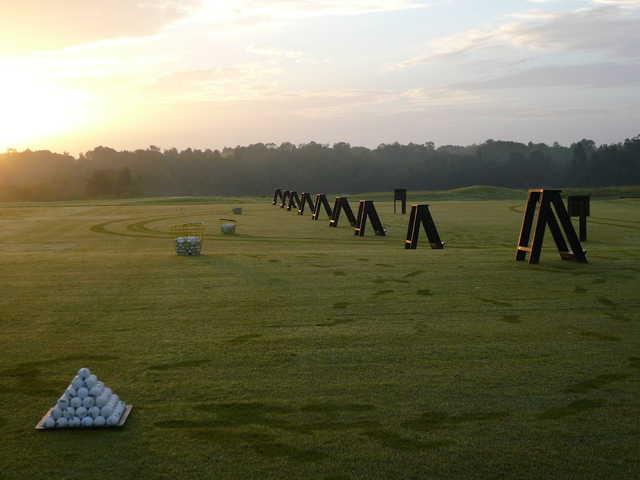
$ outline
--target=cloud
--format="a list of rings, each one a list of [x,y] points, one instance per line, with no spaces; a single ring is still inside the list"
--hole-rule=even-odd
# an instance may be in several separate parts
[[[141,36],[152,34],[183,17],[192,13],[195,7],[200,4],[200,0],[183,0],[179,1],[161,0],[134,1],[130,0],[93,0],[89,2],[85,0],[22,0],[14,2],[2,2],[0,9],[0,54],[9,54],[13,55],[42,50],[53,50],[75,45],[113,38]]]
[[[307,118],[329,118],[365,112],[370,115],[423,111],[435,108],[469,106],[479,104],[486,100],[485,95],[457,88],[418,88],[406,89],[326,88],[312,89],[301,86],[282,85],[279,80],[286,70],[270,61],[258,61],[220,68],[179,72],[161,77],[139,88],[148,104],[171,104],[178,108],[191,108],[187,105],[209,104],[212,109],[227,106],[249,106],[255,112],[280,111]]]
[[[594,0],[594,3],[599,4],[609,5],[628,6],[640,6],[640,0]]]
[[[640,1],[627,1],[601,0],[597,3],[610,3],[610,5],[567,12],[555,13],[540,11],[534,11],[512,16],[517,20],[489,29],[472,29],[452,35],[438,38],[431,42],[426,53],[407,59],[397,64],[395,68],[406,68],[431,62],[465,57],[472,53],[476,54],[484,50],[507,48],[538,55],[575,52],[608,56],[614,56],[618,59],[640,59],[640,51],[637,47],[640,42],[640,16],[634,7],[630,9],[624,7],[640,5]]]
[[[433,1],[417,0],[235,0],[231,1],[215,0],[202,0],[200,6],[189,16],[184,18],[178,25],[214,25],[219,29],[235,31],[239,28],[255,28],[259,26],[271,26],[304,19],[326,16],[348,16],[426,8],[432,5]]]
[[[515,73],[486,79],[466,82],[456,84],[456,88],[466,91],[520,89],[547,87],[611,88],[631,86],[640,84],[640,64],[597,63],[584,65],[564,65],[544,66],[526,69]]]

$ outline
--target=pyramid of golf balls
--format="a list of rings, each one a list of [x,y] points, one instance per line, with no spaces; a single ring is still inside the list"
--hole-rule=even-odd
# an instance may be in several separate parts
[[[81,368],[64,393],[58,400],[45,419],[44,427],[48,429],[64,428],[112,427],[118,425],[126,407],[125,403],[102,382],[87,368]]]
[[[183,236],[176,238],[176,253],[179,255],[200,255],[201,249],[201,241],[200,237],[194,236]]]

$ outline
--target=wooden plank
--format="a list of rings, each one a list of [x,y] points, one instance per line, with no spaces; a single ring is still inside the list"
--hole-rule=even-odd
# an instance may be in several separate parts
[[[539,190],[529,190],[527,202],[523,216],[523,220],[518,239],[518,247],[527,247],[530,242],[532,227],[535,215],[537,204],[541,195]],[[518,249],[516,250],[516,261],[524,261],[526,258],[526,253],[531,253]]]
[[[54,407],[50,408],[36,425],[35,430],[46,431],[69,430],[102,430],[110,428],[122,428],[125,424],[133,408],[133,405],[126,405],[123,413],[118,424],[113,426],[93,427],[78,427],[70,428],[72,427],[58,428],[45,428],[44,423],[46,419],[52,411]]]

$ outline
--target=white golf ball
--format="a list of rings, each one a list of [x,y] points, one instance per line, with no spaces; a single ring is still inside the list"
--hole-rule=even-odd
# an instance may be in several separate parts
[[[91,427],[92,427],[94,423],[93,418],[89,416],[85,416],[81,421],[82,426],[86,428]]]
[[[68,385],[70,386],[66,389],[65,394],[68,398],[72,398],[78,395],[75,388],[72,385]]]
[[[94,406],[95,402],[95,399],[92,397],[88,396],[84,398],[82,404],[84,407],[88,409]]]
[[[48,416],[45,421],[44,423],[44,427],[47,428],[54,428],[56,424],[56,420],[51,416]]]
[[[79,376],[83,379],[85,379],[91,375],[91,373],[90,369],[86,368],[81,368],[78,372],[78,376]]]
[[[81,424],[81,419],[78,417],[74,417],[68,420],[68,426],[72,428],[76,428],[80,426]]]
[[[105,425],[106,423],[106,422],[105,418],[101,416],[97,416],[94,420],[94,426],[101,427]]]
[[[94,419],[101,415],[100,414],[101,412],[99,407],[94,406],[89,409],[89,413]]]
[[[96,398],[96,405],[99,407],[104,407],[108,402],[108,398],[103,394]]]
[[[107,405],[101,408],[101,416],[103,416],[105,418],[109,418],[113,413],[113,407]]]
[[[108,417],[107,422],[108,425],[110,426],[114,426],[118,424],[119,420],[119,418],[112,415],[113,416]]]
[[[114,403],[114,404],[118,402],[119,400],[119,396],[117,394],[113,394],[110,398],[109,401]]]
[[[89,395],[89,392],[87,388],[83,387],[77,390],[77,394],[79,398],[83,399]]]
[[[88,388],[90,389],[94,387],[97,383],[97,378],[96,376],[92,374],[85,380],[86,383]]]
[[[66,418],[67,420],[74,417],[75,415],[75,409],[72,407],[70,407],[63,410],[63,417],[61,418]]]
[[[89,393],[92,397],[97,398],[100,396],[103,391],[103,387],[100,387],[98,384],[90,389]]]
[[[58,407],[54,407],[51,411],[51,417],[55,420],[56,420],[61,417],[62,417],[62,409]]]
[[[62,417],[56,420],[56,427],[61,428],[66,428],[68,425],[68,419],[64,417]]]
[[[70,403],[67,397],[63,396],[64,397],[60,397],[57,402],[57,406],[62,409],[63,409],[67,408],[70,404]]]
[[[82,399],[79,397],[73,397],[69,403],[71,407],[76,408],[82,406]]]
[[[78,407],[75,412],[76,416],[82,418],[86,416],[87,416],[87,409],[84,407]]]
[[[80,388],[84,387],[84,381],[78,376],[76,376],[73,380],[71,385],[72,385],[73,388],[77,390]]]
[[[103,393],[107,398],[108,399],[109,399],[113,392],[112,392],[111,388],[107,387],[105,387]]]

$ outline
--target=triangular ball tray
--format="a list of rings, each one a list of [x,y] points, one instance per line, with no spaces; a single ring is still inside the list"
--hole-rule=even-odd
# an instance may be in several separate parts
[[[132,410],[132,405],[127,405],[108,387],[102,382],[87,368],[81,368],[54,406],[50,408],[36,425],[36,430],[92,429],[119,428],[124,426]]]

